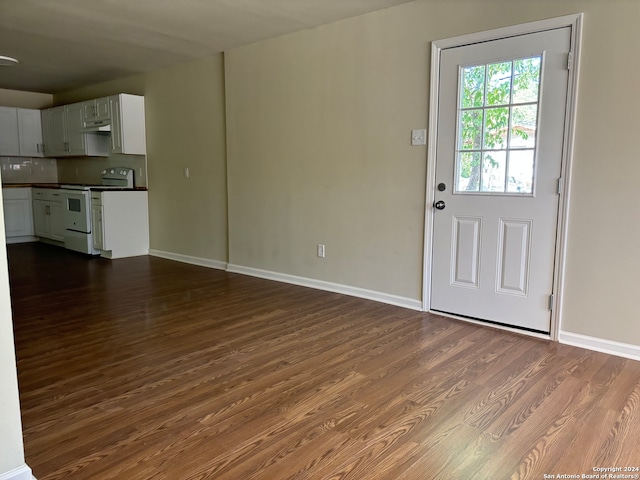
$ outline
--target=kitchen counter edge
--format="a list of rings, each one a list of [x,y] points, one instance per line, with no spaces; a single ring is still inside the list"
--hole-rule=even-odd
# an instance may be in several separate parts
[[[2,188],[30,188],[61,189],[63,184],[56,184],[46,183],[48,184],[30,183],[10,183],[6,184],[2,184]],[[103,188],[100,186],[90,187],[90,191],[148,191],[148,187],[120,188]],[[64,184],[65,185],[71,185],[69,184]]]

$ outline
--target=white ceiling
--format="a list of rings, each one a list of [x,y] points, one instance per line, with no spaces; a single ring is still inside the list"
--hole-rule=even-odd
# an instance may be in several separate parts
[[[0,67],[0,88],[47,93],[55,93],[181,63],[268,38],[321,25],[411,1],[407,0],[0,0],[0,55],[16,57],[20,63],[13,67]]]

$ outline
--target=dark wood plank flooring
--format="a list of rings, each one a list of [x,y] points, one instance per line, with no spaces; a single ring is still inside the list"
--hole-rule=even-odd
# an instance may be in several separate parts
[[[544,474],[591,474],[593,467],[640,466],[640,363],[537,339],[354,298],[148,257],[117,260],[90,259],[45,244],[9,245],[10,277],[27,463],[39,480],[72,479],[235,479],[476,479],[543,478]]]

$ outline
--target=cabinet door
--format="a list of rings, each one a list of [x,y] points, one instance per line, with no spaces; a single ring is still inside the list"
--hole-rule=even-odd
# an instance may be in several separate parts
[[[110,119],[110,110],[109,97],[102,97],[104,98],[99,98],[95,100],[95,106],[96,116],[95,120],[106,120]]]
[[[85,134],[80,131],[84,128],[83,107],[82,103],[66,105],[65,108],[66,131],[67,137],[67,151],[69,155],[83,155],[86,153]]]
[[[89,123],[101,120],[108,120],[110,116],[109,113],[109,97],[100,98],[82,102],[83,120]]]
[[[29,236],[33,235],[33,217],[31,203],[31,199],[4,199],[3,205],[4,209],[6,237],[25,236]]]
[[[111,117],[111,153],[123,153],[121,113],[120,107],[119,96],[115,95],[116,96],[109,97]]]
[[[50,213],[49,217],[50,223],[50,229],[51,239],[60,241],[64,241],[64,237],[65,231],[63,220],[63,201],[50,201]]]
[[[19,154],[18,126],[17,113],[17,109],[10,107],[0,107],[0,156],[18,156]]]
[[[100,250],[105,250],[104,239],[103,216],[103,209],[101,205],[92,205],[92,216],[91,214],[92,222],[93,244],[93,248]]]
[[[18,127],[20,155],[27,157],[40,157],[44,156],[42,122],[40,110],[30,109],[23,109],[19,108],[17,111]]]
[[[94,120],[97,115],[95,100],[90,100],[82,102],[82,106],[83,116],[84,121],[90,121]]]
[[[44,111],[43,113],[46,155],[55,157],[66,156],[67,152],[66,128],[65,107],[55,107]]]
[[[49,223],[49,202],[44,200],[33,200],[33,208],[34,230],[36,236],[40,237],[49,238],[51,233]]]

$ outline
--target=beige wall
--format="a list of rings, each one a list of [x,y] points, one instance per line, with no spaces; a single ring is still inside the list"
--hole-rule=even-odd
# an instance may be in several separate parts
[[[53,96],[49,94],[45,94],[32,92],[26,92],[13,90],[3,89],[0,88],[0,105],[4,106],[22,108],[42,109],[51,106],[53,102]]]
[[[563,330],[640,346],[638,281],[640,258],[637,200],[640,163],[636,146],[640,97],[637,93],[640,64],[633,61],[639,41],[640,3],[626,0],[588,0],[542,1],[484,0],[430,1],[424,0],[229,51],[225,54],[229,193],[230,263],[351,285],[420,300],[426,160],[425,147],[409,147],[410,129],[427,127],[430,45],[433,40],[584,11],[585,21],[570,218]],[[327,259],[316,259],[315,244],[327,244]]]
[[[3,212],[0,208],[0,381],[0,476],[15,469],[21,468],[26,469],[24,454],[18,390],[15,352],[8,275],[8,270],[5,243],[4,220]],[[52,105],[53,95],[0,89],[0,105],[21,108],[45,108]],[[21,476],[26,474],[27,470],[21,470]]]
[[[0,387],[0,476],[7,472],[20,467],[24,466],[24,457],[19,400],[13,331],[5,240],[4,219],[3,209],[0,209]]]
[[[57,105],[118,93],[131,93],[145,96],[147,148],[147,170],[149,193],[150,227],[150,243],[152,249],[212,260],[227,262],[226,162],[224,112],[224,79],[222,54],[171,68],[106,83],[58,95],[54,99]],[[61,176],[73,174],[77,165],[67,160],[59,160],[59,172]],[[190,179],[184,178],[184,167],[190,169]]]

